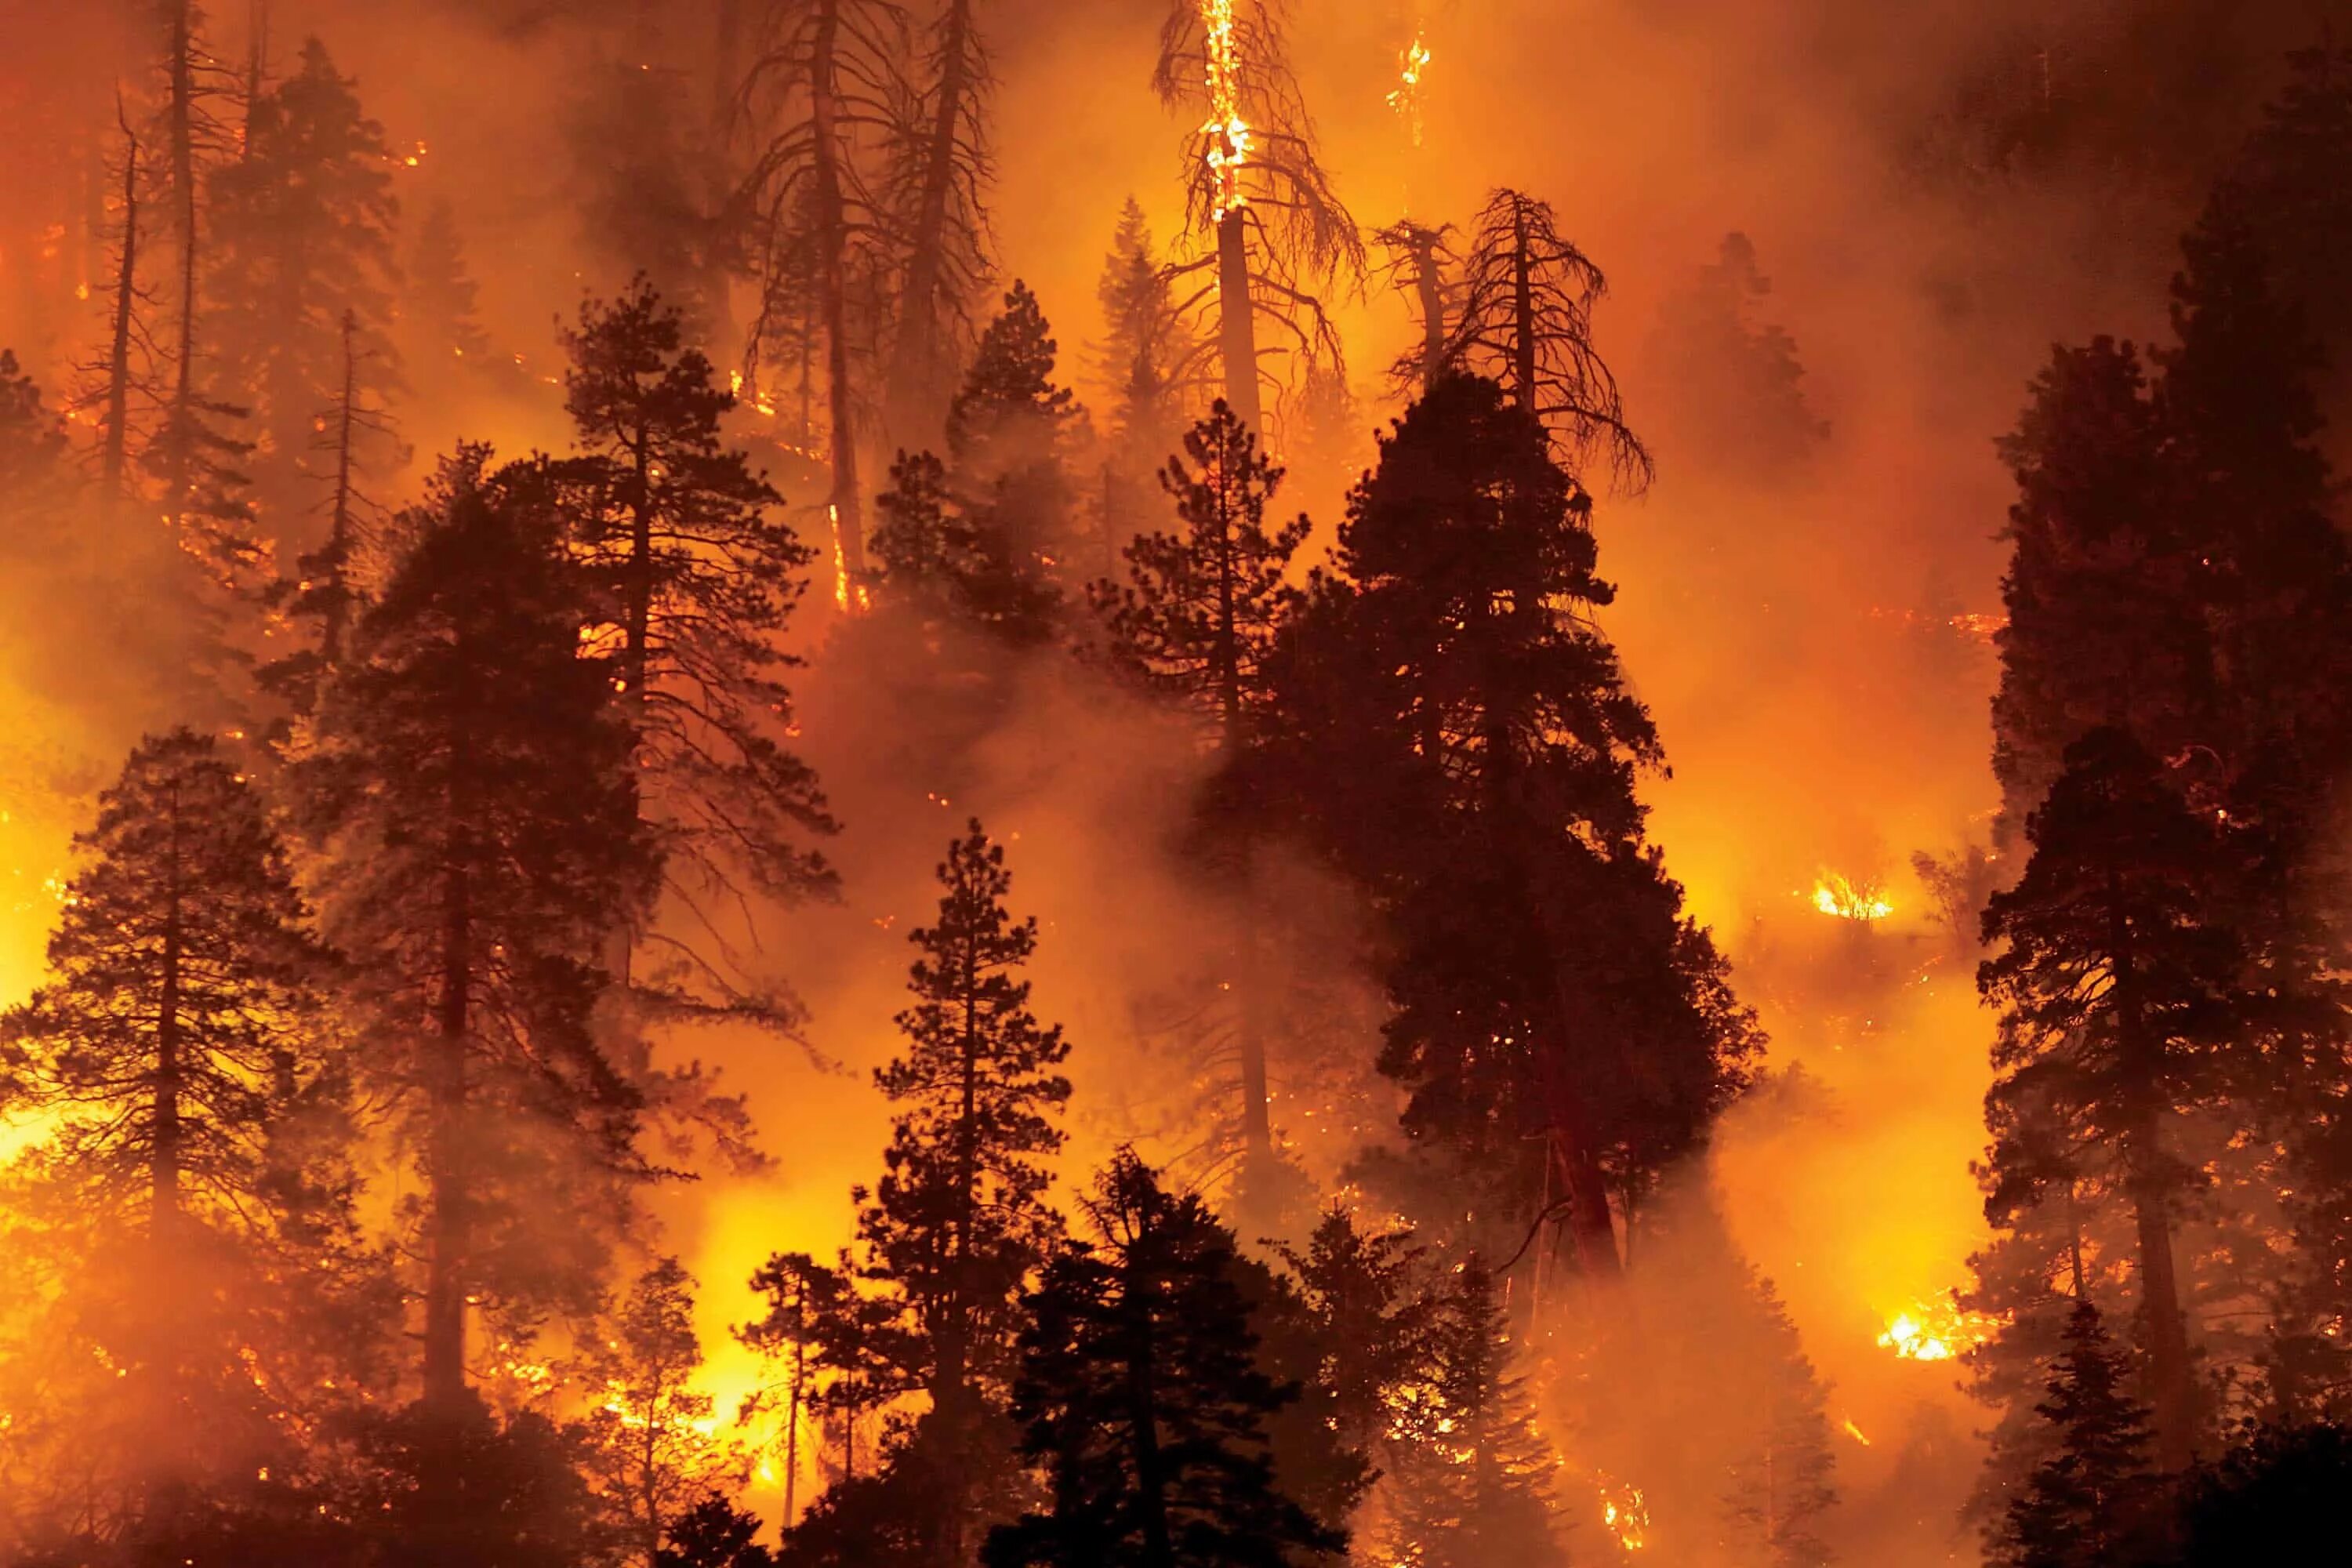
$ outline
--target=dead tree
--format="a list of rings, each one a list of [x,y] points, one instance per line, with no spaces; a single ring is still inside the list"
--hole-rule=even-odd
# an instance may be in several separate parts
[[[748,381],[757,374],[761,346],[774,315],[789,307],[790,289],[777,288],[796,255],[804,258],[825,368],[832,512],[845,604],[855,604],[866,577],[856,446],[862,405],[853,370],[859,341],[854,287],[860,273],[879,269],[886,252],[887,224],[867,173],[890,133],[901,89],[906,25],[903,10],[887,0],[770,0],[756,22],[755,57],[736,98],[737,124],[750,128],[757,147],[742,191],[761,231],[761,302],[747,353]]]
[[[1454,231],[1451,224],[1433,226],[1407,218],[1377,231],[1373,237],[1388,255],[1381,271],[1395,289],[1410,297],[1421,329],[1419,346],[1400,355],[1390,370],[1391,380],[1400,387],[1427,392],[1446,372],[1449,363],[1449,338],[1453,324],[1453,303],[1456,287],[1451,273],[1460,263],[1449,242]]]
[[[1500,381],[1518,405],[1536,413],[1551,437],[1556,458],[1575,472],[1604,461],[1618,489],[1638,493],[1654,477],[1651,456],[1627,423],[1617,381],[1593,344],[1591,315],[1608,287],[1601,268],[1559,232],[1549,205],[1508,188],[1494,191],[1482,213],[1463,268],[1455,319],[1444,351],[1449,364]]]
[[[1360,285],[1366,260],[1361,237],[1318,161],[1314,126],[1290,64],[1283,28],[1285,0],[1175,0],[1163,29],[1154,85],[1165,104],[1203,117],[1183,156],[1189,257],[1175,263],[1173,272],[1195,284],[1182,301],[1188,311],[1215,307],[1217,332],[1205,338],[1226,403],[1253,432],[1264,434],[1260,320],[1297,355],[1337,365],[1342,359],[1339,339],[1321,300],[1334,287]]]
[[[993,174],[988,139],[988,113],[994,83],[973,0],[945,0],[928,35],[922,89],[906,98],[900,123],[894,132],[890,169],[890,204],[904,237],[904,258],[885,408],[896,440],[909,447],[932,441],[959,371],[958,350],[973,331],[971,303],[990,276],[985,195]]]

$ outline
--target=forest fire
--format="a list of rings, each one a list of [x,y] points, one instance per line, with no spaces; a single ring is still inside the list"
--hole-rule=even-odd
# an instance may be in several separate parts
[[[1701,1568],[2236,1568],[2352,1521],[2352,882],[2338,807],[2352,776],[2352,56],[2312,0],[1895,7],[1821,0],[1646,6],[1318,0],[98,1],[0,22],[0,1568],[1568,1568],[1597,1553]]]

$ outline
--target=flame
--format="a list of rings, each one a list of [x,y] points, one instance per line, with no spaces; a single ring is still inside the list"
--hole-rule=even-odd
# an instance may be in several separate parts
[[[1251,149],[1251,130],[1240,113],[1241,68],[1234,35],[1234,0],[1200,0],[1206,65],[1206,87],[1212,115],[1201,131],[1210,141],[1204,156],[1215,184],[1214,218],[1220,222],[1227,213],[1248,205],[1246,196],[1238,185]]]
[[[1422,30],[1418,26],[1411,44],[1399,54],[1400,85],[1385,98],[1389,108],[1407,121],[1412,146],[1418,148],[1424,142],[1424,127],[1423,81],[1432,57]]]
[[[1862,1446],[1867,1447],[1874,1446],[1871,1441],[1851,1419],[1843,1422],[1843,1430]]]
[[[1651,1520],[1643,1489],[1639,1487],[1613,1481],[1602,1475],[1599,1479],[1603,1521],[1622,1549],[1628,1552],[1638,1552],[1646,1546]]]
[[[865,584],[853,583],[846,564],[838,505],[828,505],[833,535],[833,559],[835,574],[835,599],[837,608],[847,614],[862,613],[869,607],[869,599]]]
[[[1866,879],[1858,882],[1835,872],[1824,872],[1815,885],[1810,897],[1813,908],[1822,914],[1867,924],[1885,918],[1894,912],[1894,906],[1884,896],[1884,892],[1874,879]]]
[[[1948,1362],[1986,1342],[1994,1325],[1992,1320],[1948,1305],[1937,1306],[1916,1305],[1894,1316],[1877,1340],[1879,1347],[1892,1350],[1898,1358],[1924,1362]]]

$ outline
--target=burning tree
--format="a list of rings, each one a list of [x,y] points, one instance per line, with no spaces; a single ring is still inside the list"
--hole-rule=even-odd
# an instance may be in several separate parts
[[[958,354],[971,332],[972,301],[989,274],[985,197],[993,173],[988,138],[988,114],[994,84],[974,0],[942,0],[924,46],[924,80],[919,89],[903,96],[892,129],[887,201],[905,240],[886,405],[893,430],[907,446],[933,430],[956,374]]]
[[[694,1324],[694,1282],[676,1259],[663,1258],[639,1275],[615,1313],[604,1344],[586,1358],[585,1368],[600,1401],[587,1417],[591,1467],[635,1568],[664,1568],[671,1535],[705,1500],[726,1489],[740,1468],[740,1458],[719,1434],[713,1397],[693,1386],[703,1360]]]
[[[1247,429],[1265,437],[1259,321],[1263,320],[1300,355],[1340,362],[1339,342],[1317,290],[1360,278],[1366,262],[1361,238],[1318,160],[1314,126],[1289,63],[1283,0],[1175,0],[1163,27],[1154,85],[1165,104],[1203,116],[1197,153],[1188,150],[1183,165],[1188,213],[1187,238],[1201,254],[1173,268],[1178,278],[1199,282],[1179,304],[1188,313],[1215,300],[1215,349],[1224,400]]]
[[[1551,439],[1554,454],[1573,473],[1595,462],[1605,465],[1621,488],[1638,490],[1653,477],[1650,454],[1627,423],[1615,377],[1593,343],[1591,314],[1607,289],[1601,268],[1559,232],[1549,204],[1507,187],[1492,194],[1470,239],[1454,295],[1452,323],[1444,352],[1447,363],[1501,382],[1517,405],[1537,416]]]
[[[903,10],[887,0],[770,0],[756,21],[755,57],[737,97],[737,117],[753,123],[761,136],[741,194],[761,229],[758,267],[763,292],[749,350],[750,371],[756,376],[762,346],[803,293],[811,319],[810,341],[823,348],[832,484],[829,499],[845,607],[863,602],[867,569],[856,451],[863,405],[852,368],[862,333],[857,298],[864,280],[887,273],[889,217],[869,178],[877,145],[887,136],[903,97]]]

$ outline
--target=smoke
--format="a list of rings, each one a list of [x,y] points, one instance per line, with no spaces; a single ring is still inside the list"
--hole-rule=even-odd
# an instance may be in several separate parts
[[[1602,568],[1622,592],[1603,618],[1675,763],[1646,788],[1655,836],[1803,1087],[1739,1105],[1653,1228],[1622,1318],[1680,1325],[1644,1364],[1659,1381],[1647,1420],[1587,1433],[1580,1462],[1656,1490],[1662,1547],[1726,1457],[1703,1444],[1666,1459],[1696,1413],[1741,1402],[1740,1367],[1671,1359],[1750,1318],[1689,1236],[1714,1225],[1778,1290],[1829,1394],[1844,1507],[1830,1531],[1852,1562],[1944,1562],[1973,1422],[1951,1363],[1904,1360],[1877,1342],[1892,1317],[1941,1300],[1982,1236],[1973,1177],[1990,1025],[1975,1005],[1966,949],[1937,927],[1908,857],[1988,838],[1990,647],[1966,617],[1996,614],[2007,481],[1991,450],[2051,341],[2158,327],[2172,239],[2270,79],[2277,49],[2312,37],[2318,3],[2174,8],[2115,0],[1876,5],[1862,0],[1298,0],[1292,39],[1329,167],[1360,224],[1467,222],[1498,184],[1542,197],[1613,282],[1597,329],[1661,468],[1647,496],[1601,498]],[[774,1167],[665,1191],[666,1240],[698,1276],[715,1383],[730,1400],[756,1373],[726,1329],[751,1313],[740,1283],[772,1249],[830,1252],[851,1237],[850,1186],[875,1175],[888,1119],[869,1072],[894,1053],[909,930],[931,918],[931,867],[974,815],[1007,847],[1016,910],[1040,916],[1035,1009],[1073,1038],[1072,1174],[1129,1139],[1203,1180],[1219,1173],[1199,1097],[1223,1069],[1212,1030],[1183,1019],[1250,935],[1244,913],[1184,868],[1183,827],[1203,763],[1188,735],[1104,679],[1059,658],[954,648],[931,669],[811,607],[797,741],[845,814],[839,902],[756,913],[742,933],[805,1005],[803,1043],[738,1029],[678,1042],[748,1092]],[[562,442],[556,321],[619,281],[621,247],[583,227],[577,125],[592,61],[675,71],[699,104],[709,46],[689,6],[279,2],[273,36],[322,35],[396,147],[422,149],[399,187],[410,221],[446,200],[480,285],[488,365],[410,360],[401,415],[415,464],[372,481],[391,499],[459,434],[515,452]],[[1164,244],[1181,231],[1183,125],[1149,95],[1159,0],[1004,0],[988,8],[1000,83],[993,231],[1003,269],[1038,292],[1080,384],[1097,270],[1122,201],[1139,196]],[[87,606],[102,591],[74,574],[12,584],[0,687],[26,737],[3,752],[7,927],[0,984],[17,994],[35,973],[40,896],[83,795],[137,730],[182,717]],[[1829,432],[1804,458],[1767,475],[1740,470],[1704,439],[1700,410],[1722,401],[1705,367],[1647,352],[1662,320],[1738,230],[1772,285],[1751,310],[1794,340],[1807,405]],[[1269,867],[1284,933],[1266,967],[1325,978],[1339,1026],[1314,1062],[1278,1063],[1276,1116],[1318,1181],[1333,1181],[1385,1105],[1365,1071],[1379,1021],[1346,900],[1303,873]],[[53,395],[94,324],[23,211],[70,205],[74,173],[12,153],[0,159],[0,341],[25,346]],[[137,79],[135,30],[47,16],[0,21],[0,36],[39,41],[0,66],[15,150],[64,123],[86,157],[110,70]],[[1380,372],[1412,334],[1405,300],[1376,279],[1332,293],[1366,413],[1392,413]],[[1987,148],[1961,133],[1959,108],[2077,106],[2075,144]],[[1868,930],[1819,913],[1810,893],[1822,873],[1881,881],[1895,912]],[[1387,100],[1416,26],[1429,47],[1420,146]],[[1328,547],[1341,512],[1338,478],[1316,474],[1286,492]],[[2147,161],[2119,176],[2110,149],[2146,143]]]

